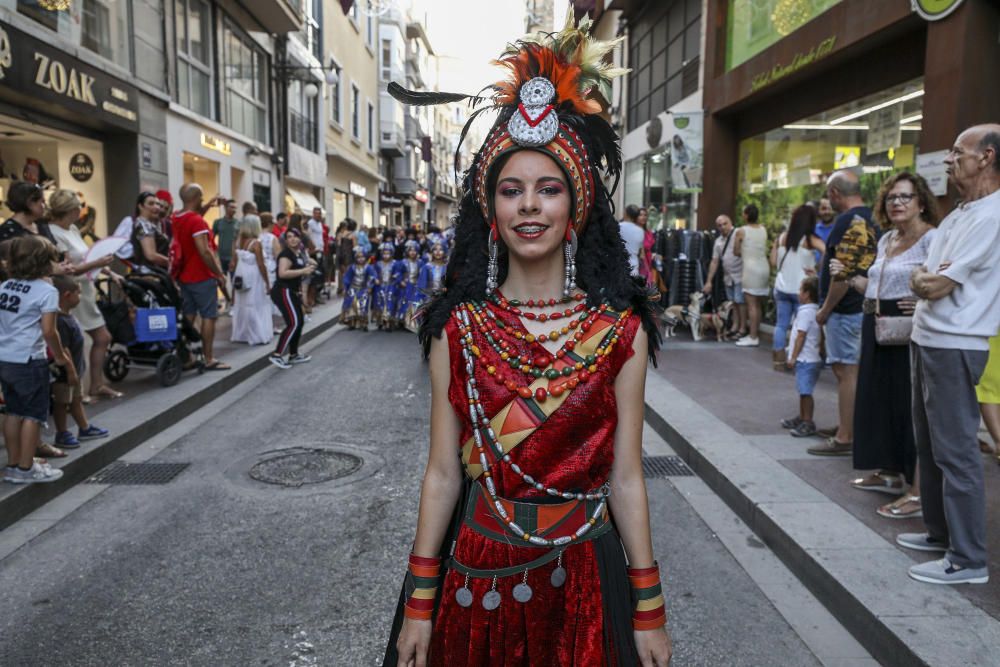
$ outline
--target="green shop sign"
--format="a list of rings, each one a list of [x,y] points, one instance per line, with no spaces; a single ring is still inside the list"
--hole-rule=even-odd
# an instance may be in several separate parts
[[[777,63],[771,68],[753,77],[751,83],[751,92],[755,92],[770,85],[827,56],[833,51],[836,43],[836,36],[832,35],[813,46],[809,51],[797,53],[789,64]]]
[[[914,11],[923,18],[929,21],[934,21],[943,19],[953,12],[962,4],[962,0],[911,0],[911,5]]]

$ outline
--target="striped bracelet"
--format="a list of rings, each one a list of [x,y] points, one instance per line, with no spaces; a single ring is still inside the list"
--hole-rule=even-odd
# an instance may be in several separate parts
[[[627,572],[631,588],[634,605],[633,618],[633,629],[638,630],[653,630],[664,626],[666,622],[665,604],[661,587],[658,564],[654,563],[653,567],[637,569],[629,568]]]
[[[411,553],[409,557],[408,571],[413,581],[415,588],[405,603],[404,610],[405,617],[416,620],[431,620],[439,581],[441,562],[441,557],[430,558],[417,556]]]

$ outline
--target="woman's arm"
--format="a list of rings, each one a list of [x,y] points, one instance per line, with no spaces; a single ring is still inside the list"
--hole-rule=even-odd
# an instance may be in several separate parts
[[[733,252],[736,257],[742,257],[742,245],[744,233],[742,228],[735,231],[736,237],[735,236],[734,247]]]
[[[810,249],[818,251],[822,254],[825,254],[826,248],[825,242],[818,236],[814,235],[811,235],[808,237]]]
[[[611,474],[611,491],[609,505],[625,550],[629,568],[638,569],[653,567],[654,563],[650,531],[647,495],[642,468],[642,440],[644,405],[644,390],[647,361],[648,340],[645,331],[640,327],[633,342],[633,356],[624,364],[615,381],[618,422],[615,434],[614,454],[615,458]],[[672,653],[671,641],[665,627],[652,630],[638,630],[634,631],[641,667],[667,667]]]
[[[770,262],[772,267],[777,267],[778,263],[778,250],[779,246],[783,245],[785,233],[781,233],[775,240],[772,246],[770,254]]]
[[[261,244],[258,242],[253,245],[253,250],[256,260],[257,267],[268,290],[270,290],[269,279],[268,274],[264,260]]]
[[[169,266],[169,259],[156,251],[155,237],[151,235],[140,238],[140,243],[145,259],[152,264],[166,268]]]
[[[441,339],[432,340],[430,356],[431,395],[430,450],[421,490],[416,535],[413,548],[413,555],[431,558],[437,558],[461,489],[462,472],[458,454],[461,430],[459,420],[448,399],[448,390],[451,376],[447,334],[443,333]],[[397,644],[399,667],[409,667],[413,665],[425,665],[431,637],[431,621],[404,618]]]

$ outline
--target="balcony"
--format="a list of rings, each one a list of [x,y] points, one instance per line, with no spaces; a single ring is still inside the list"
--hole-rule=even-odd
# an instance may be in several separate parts
[[[404,129],[400,124],[390,121],[382,121],[380,128],[380,150],[382,155],[388,158],[400,158],[404,156],[405,152],[405,133]]]
[[[242,6],[252,14],[255,19],[261,24],[263,31],[280,35],[300,30],[303,26],[303,16],[300,11],[298,0],[256,0],[251,3],[246,3]]]
[[[289,109],[290,129],[290,137],[291,142],[308,150],[314,153],[318,152],[318,127],[316,121],[308,118],[300,113]]]

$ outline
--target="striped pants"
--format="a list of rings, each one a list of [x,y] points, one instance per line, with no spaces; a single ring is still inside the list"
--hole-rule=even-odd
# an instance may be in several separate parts
[[[286,325],[279,337],[275,353],[282,356],[287,353],[293,355],[298,354],[298,347],[304,323],[303,311],[300,292],[284,287],[276,286],[271,289],[271,299],[281,313]]]

